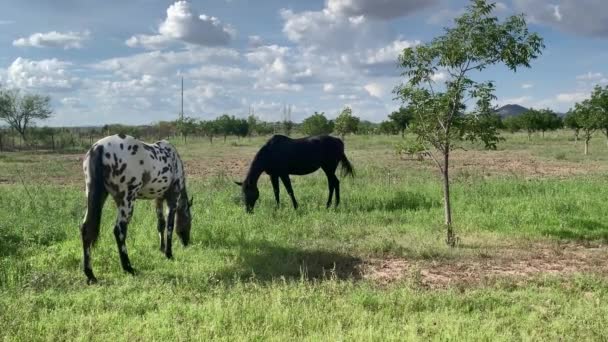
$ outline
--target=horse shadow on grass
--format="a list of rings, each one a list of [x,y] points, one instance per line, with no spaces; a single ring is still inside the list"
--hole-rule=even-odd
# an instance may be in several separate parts
[[[554,230],[545,230],[544,233],[551,236],[565,240],[580,241],[585,241],[600,240],[608,242],[608,225],[604,223],[593,220],[586,219],[574,218],[567,221],[567,228],[565,228]]]
[[[233,265],[225,268],[216,274],[217,279],[225,281],[256,279],[256,281],[269,282],[275,280],[326,280],[330,279],[351,280],[357,280],[361,278],[361,267],[363,260],[358,257],[328,250],[300,248],[293,246],[284,246],[274,245],[268,242],[258,241],[239,245],[236,261]]]
[[[366,198],[355,204],[351,202],[349,206],[354,207],[354,209],[368,212],[377,210],[390,212],[402,210],[409,210],[413,211],[422,210],[426,210],[441,206],[440,200],[427,197],[420,193],[405,191],[396,191],[391,197],[385,198],[386,197],[378,198]]]

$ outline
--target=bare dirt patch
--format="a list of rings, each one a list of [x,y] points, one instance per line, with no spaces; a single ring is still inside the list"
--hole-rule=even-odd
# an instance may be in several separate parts
[[[580,163],[568,161],[551,160],[534,157],[527,151],[454,151],[452,165],[456,173],[461,173],[467,171],[472,171],[483,174],[490,175],[514,175],[528,177],[542,177],[546,176],[555,177],[565,177],[598,173],[607,171],[608,167],[601,163]]]
[[[475,286],[506,279],[516,281],[549,275],[556,276],[567,276],[579,273],[589,273],[603,275],[608,275],[608,246],[596,245],[585,245],[574,243],[561,244],[541,243],[534,243],[529,246],[500,248],[489,254],[452,260],[412,260],[395,258],[381,259],[370,259],[363,263],[360,270],[363,279],[371,280],[379,284],[384,285],[403,280],[408,280],[425,288],[434,289],[455,286]]]

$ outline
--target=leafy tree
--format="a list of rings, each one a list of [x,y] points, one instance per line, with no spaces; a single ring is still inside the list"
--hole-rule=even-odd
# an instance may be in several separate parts
[[[584,146],[584,155],[588,155],[589,149],[589,142],[592,137],[594,132],[599,128],[600,121],[589,99],[587,99],[580,103],[576,103],[573,112],[575,120],[583,134]]]
[[[404,103],[409,105],[415,114],[412,130],[417,136],[420,143],[427,149],[427,153],[435,162],[441,173],[443,182],[445,224],[447,228],[447,243],[451,246],[455,246],[456,240],[452,225],[449,179],[449,168],[450,152],[463,140],[482,141],[487,148],[495,148],[499,137],[495,127],[489,126],[487,118],[493,113],[494,87],[493,82],[479,82],[472,78],[471,73],[481,71],[492,65],[503,64],[514,71],[521,66],[528,67],[531,61],[539,56],[544,45],[542,38],[535,33],[530,33],[523,15],[511,16],[502,21],[493,15],[495,4],[482,0],[472,0],[462,15],[455,19],[455,27],[446,28],[444,34],[427,43],[404,49],[399,58],[399,64],[405,71],[401,74],[407,78],[405,83],[396,88],[397,93]],[[433,75],[441,70],[448,76],[442,87],[438,87],[433,80]],[[472,112],[465,114],[465,102],[469,97],[476,105]],[[434,150],[428,149],[429,144]]]
[[[283,120],[281,123],[282,128],[284,133],[286,136],[290,136],[293,130],[294,126],[294,122],[293,122],[290,120]]]
[[[228,115],[224,114],[219,117],[215,119],[215,124],[217,128],[219,134],[223,135],[224,139],[224,143],[225,142],[228,135],[233,134],[234,130],[234,119]]]
[[[271,123],[260,121],[256,126],[256,130],[257,134],[261,136],[268,135],[272,134],[274,131],[274,125]]]
[[[324,112],[320,113],[316,112],[314,114],[307,118],[303,120],[302,125],[302,130],[305,134],[310,135],[319,135],[330,134],[333,130],[333,125],[325,116]]]
[[[258,129],[259,119],[254,115],[252,114],[248,116],[247,121],[249,129],[248,131],[248,135],[250,136],[255,132],[259,135]]]
[[[373,134],[377,126],[377,124],[375,124],[369,121],[365,120],[360,120],[357,129],[358,134],[362,134],[366,135]]]
[[[53,112],[50,105],[50,97],[34,94],[23,94],[17,89],[11,90],[0,90],[0,120],[4,121],[12,128],[19,133],[23,140],[27,142],[26,135],[28,128],[34,125],[36,121],[46,120],[51,117]]]
[[[394,127],[401,133],[402,137],[405,135],[405,131],[408,127],[414,117],[414,114],[412,108],[406,107],[401,106],[399,110],[391,113],[388,117],[391,122],[392,122]]]
[[[217,127],[216,121],[211,120],[209,121],[199,121],[198,125],[198,129],[201,134],[208,137],[211,144],[213,144],[213,137],[219,133],[218,125]]]
[[[522,129],[521,123],[521,119],[517,116],[511,116],[502,120],[502,126],[510,132],[513,133],[518,131]]]
[[[606,136],[608,145],[608,86],[603,88],[598,85],[594,89],[589,100],[589,103],[594,113],[597,117],[598,121],[598,129]]]
[[[578,142],[579,136],[580,131],[581,127],[578,123],[576,119],[575,112],[571,111],[570,109],[564,118],[563,121],[564,126],[574,131],[575,139],[575,143]]]
[[[244,119],[237,119],[233,117],[232,116],[233,124],[233,133],[238,137],[245,137],[249,135],[249,131],[250,131],[248,120]]]
[[[177,120],[176,121],[175,125],[177,130],[182,136],[184,140],[184,144],[187,140],[187,136],[193,134],[197,131],[197,124],[195,119],[191,117],[184,117]]]
[[[559,129],[563,127],[563,121],[556,113],[549,109],[544,109],[539,111],[540,119],[540,130],[542,133],[543,138],[545,131],[553,131]]]
[[[518,118],[520,126],[523,129],[528,133],[528,140],[530,140],[533,133],[541,130],[543,126],[543,118],[541,112],[537,110],[533,109],[529,109],[529,110],[521,114]]]
[[[378,129],[381,134],[391,135],[396,134],[398,133],[398,129],[395,125],[393,121],[382,121],[380,124]]]
[[[344,139],[345,135],[351,133],[356,133],[359,125],[360,119],[352,114],[352,109],[349,107],[345,107],[335,121],[335,131]]]

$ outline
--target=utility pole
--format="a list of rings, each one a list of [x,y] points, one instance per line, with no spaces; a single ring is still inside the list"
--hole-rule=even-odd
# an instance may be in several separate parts
[[[181,121],[183,122],[183,118],[184,114],[183,105],[184,104],[183,99],[183,93],[184,89],[183,76],[181,78],[181,104],[180,121]]]

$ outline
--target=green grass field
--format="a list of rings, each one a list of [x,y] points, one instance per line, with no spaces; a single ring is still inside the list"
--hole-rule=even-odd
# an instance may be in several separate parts
[[[243,178],[247,164],[265,139],[261,138],[209,142],[195,139],[186,144],[175,142],[186,163],[190,190],[195,199],[191,247],[174,246],[174,261],[167,261],[158,249],[156,221],[152,202],[138,201],[127,239],[132,264],[139,272],[134,278],[122,272],[112,232],[115,210],[110,200],[105,207],[100,239],[93,253],[93,267],[101,283],[87,287],[81,268],[81,246],[78,228],[85,210],[84,183],[78,154],[0,153],[0,338],[9,341],[55,340],[291,340],[604,340],[608,316],[608,247],[607,202],[608,148],[602,135],[593,139],[590,156],[582,156],[582,144],[575,145],[566,131],[527,140],[527,136],[506,134],[497,151],[482,151],[470,145],[454,154],[452,184],[455,228],[460,239],[457,248],[449,249],[444,242],[442,198],[438,175],[430,161],[419,162],[398,157],[393,146],[400,141],[399,137],[346,137],[346,150],[358,173],[355,179],[341,179],[342,201],[340,209],[324,209],[328,188],[323,173],[291,178],[301,208],[294,212],[282,187],[282,207],[276,211],[269,181],[263,176],[260,186],[261,198],[253,215],[246,214],[240,202],[239,190],[231,181]]]

